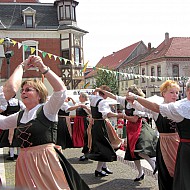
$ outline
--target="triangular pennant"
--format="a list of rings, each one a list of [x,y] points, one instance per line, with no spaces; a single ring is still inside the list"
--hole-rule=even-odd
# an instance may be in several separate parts
[[[25,52],[28,48],[28,46],[27,45],[23,45],[24,51]]]
[[[22,43],[18,42],[18,48],[19,50],[22,46]]]
[[[4,40],[4,39],[1,38],[0,40],[0,44],[3,44]]]
[[[52,56],[52,54],[48,53],[47,53],[49,58],[50,60]]]
[[[47,54],[47,52],[42,52],[43,59],[44,58],[45,58]]]
[[[32,47],[29,49],[31,50],[31,54],[33,54],[34,53],[36,49]]]
[[[13,46],[15,46],[17,42],[15,40],[11,40],[13,44]]]

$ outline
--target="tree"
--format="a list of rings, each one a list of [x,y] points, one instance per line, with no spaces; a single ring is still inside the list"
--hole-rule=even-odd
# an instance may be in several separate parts
[[[93,89],[94,88],[98,87],[102,85],[106,85],[110,87],[112,91],[113,94],[118,94],[118,86],[117,77],[115,73],[107,70],[98,69],[97,72],[97,74],[95,78],[96,79],[96,83],[93,85]]]

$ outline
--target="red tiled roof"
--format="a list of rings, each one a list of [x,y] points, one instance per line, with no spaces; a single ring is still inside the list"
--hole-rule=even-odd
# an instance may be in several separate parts
[[[88,78],[90,78],[96,75],[97,71],[95,70],[93,70],[89,72],[85,77],[85,79]]]
[[[136,42],[138,43],[135,43],[125,48],[113,53],[113,54],[107,56],[102,58],[98,63],[96,66],[96,67],[103,68],[107,68],[113,70],[119,67],[131,54],[139,44],[141,42]]]
[[[155,59],[157,59],[163,57],[190,57],[190,38],[188,37],[173,37],[172,39],[171,37],[166,45],[164,40],[149,56],[148,56],[144,59],[139,62],[142,62],[149,61]]]

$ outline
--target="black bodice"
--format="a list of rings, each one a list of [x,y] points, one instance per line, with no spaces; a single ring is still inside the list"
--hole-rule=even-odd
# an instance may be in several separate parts
[[[165,117],[163,117],[160,113],[159,115],[156,121],[155,121],[157,128],[158,132],[161,133],[175,133],[176,131],[176,123],[171,120],[170,120]]]
[[[80,107],[76,109],[76,116],[80,116],[87,117],[88,115],[84,109]],[[86,106],[88,103],[85,103]]]
[[[190,139],[190,126],[189,128],[190,124],[190,119],[186,119],[186,117],[182,122],[178,123],[177,124],[177,130],[180,138],[185,139]]]
[[[3,112],[0,114],[3,115],[7,116],[15,113],[19,111],[20,111],[20,106],[18,102],[18,105],[13,106],[12,107],[9,103],[8,101],[7,109]]]
[[[21,119],[24,112],[22,110],[19,114],[17,124],[16,137],[21,148],[26,147],[24,148],[28,147],[40,145],[50,143],[56,143],[57,133],[57,122],[53,122],[47,119],[43,111],[43,106],[41,106],[37,111],[36,116],[38,116],[34,119],[25,124],[21,123],[20,122]]]
[[[66,112],[60,109],[58,113],[59,116],[69,116],[70,112]]]
[[[98,111],[98,106],[99,102],[103,99],[99,99],[96,104],[96,107],[91,106],[91,110],[92,118],[97,119],[102,119],[102,113]]]

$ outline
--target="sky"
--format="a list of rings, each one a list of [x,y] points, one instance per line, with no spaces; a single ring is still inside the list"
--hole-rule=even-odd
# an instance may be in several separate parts
[[[84,60],[85,62],[89,61],[89,66],[95,66],[101,58],[107,56],[128,46],[142,40],[147,46],[150,41],[152,47],[156,47],[164,40],[166,31],[169,33],[169,37],[190,37],[190,32],[189,28],[190,20],[190,0],[77,0],[79,3],[76,9],[77,25],[80,28],[89,32],[84,37]],[[53,3],[55,0],[39,0],[43,3]]]

